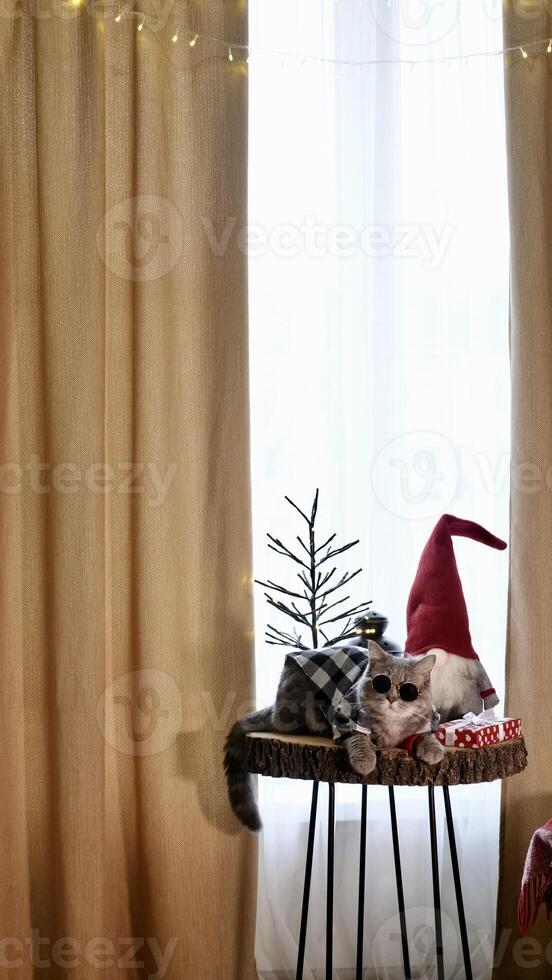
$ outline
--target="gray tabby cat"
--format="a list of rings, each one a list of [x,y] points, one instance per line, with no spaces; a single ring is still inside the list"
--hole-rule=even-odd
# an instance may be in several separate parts
[[[432,731],[435,714],[431,698],[430,677],[436,658],[431,654],[418,657],[399,658],[388,654],[371,640],[367,649],[368,663],[347,697],[358,710],[369,733],[354,731],[345,738],[345,745],[352,768],[362,775],[368,776],[376,766],[376,749],[396,747],[409,737],[421,732],[412,750],[415,756],[431,765],[439,763],[445,753]],[[230,804],[239,820],[250,830],[258,831],[262,826],[253,790],[253,781],[245,766],[246,736],[252,732],[276,732],[286,734],[310,734],[332,736],[332,728],[326,716],[329,704],[321,695],[291,654],[287,656],[281,676],[274,705],[244,717],[235,724],[228,735],[225,747],[225,766]],[[376,693],[371,680],[380,674],[389,678],[390,686],[386,693]],[[403,684],[416,686],[419,695],[412,701],[405,701],[398,695]]]

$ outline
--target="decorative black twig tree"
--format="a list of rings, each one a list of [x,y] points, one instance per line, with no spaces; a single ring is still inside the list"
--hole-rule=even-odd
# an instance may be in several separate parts
[[[353,620],[368,610],[371,602],[363,602],[338,613],[336,608],[350,600],[350,594],[336,599],[335,594],[351,582],[363,570],[359,568],[352,573],[346,572],[336,579],[336,565],[327,568],[327,563],[358,544],[358,540],[339,546],[335,546],[336,533],[331,534],[323,543],[317,546],[315,538],[315,525],[318,507],[319,491],[317,488],[309,517],[286,495],[286,500],[297,512],[306,523],[308,530],[308,545],[299,534],[297,540],[301,550],[297,555],[279,539],[268,533],[269,548],[300,566],[297,576],[301,583],[301,591],[295,591],[273,581],[255,581],[268,590],[265,594],[269,606],[291,618],[295,623],[292,634],[268,624],[266,634],[268,644],[284,646],[303,650],[331,645],[356,635]],[[305,643],[299,627],[310,629],[310,643]],[[340,629],[337,635],[330,636],[336,629]],[[278,596],[286,596],[285,601]]]

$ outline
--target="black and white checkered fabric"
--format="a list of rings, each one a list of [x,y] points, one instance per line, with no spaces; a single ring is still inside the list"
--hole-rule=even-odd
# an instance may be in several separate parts
[[[339,707],[339,714],[350,719],[353,707],[348,698],[354,685],[358,681],[369,661],[367,650],[355,647],[347,648],[332,648],[288,654],[303,670],[313,685],[323,696],[326,703],[323,710],[336,735],[336,726],[334,720],[335,711]]]

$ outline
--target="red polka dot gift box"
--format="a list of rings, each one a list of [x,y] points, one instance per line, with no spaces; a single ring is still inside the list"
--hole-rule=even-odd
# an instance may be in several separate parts
[[[521,719],[507,718],[497,718],[493,710],[487,710],[478,715],[471,713],[466,715],[461,719],[442,724],[437,728],[436,737],[444,746],[464,749],[485,747],[518,738],[522,736],[522,724]]]

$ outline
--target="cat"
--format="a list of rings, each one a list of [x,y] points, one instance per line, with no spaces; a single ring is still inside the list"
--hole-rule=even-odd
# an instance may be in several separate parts
[[[376,767],[376,749],[397,747],[406,739],[417,734],[412,754],[431,765],[439,763],[445,752],[433,733],[437,718],[431,699],[430,676],[435,663],[434,654],[404,658],[388,654],[373,641],[369,641],[368,649],[336,647],[287,655],[281,675],[274,704],[237,721],[228,734],[225,746],[225,767],[230,805],[238,818],[250,831],[259,831],[262,826],[253,790],[253,780],[245,766],[246,736],[253,732],[274,732],[286,734],[345,735],[345,745],[352,768],[365,777]],[[332,702],[325,688],[313,683],[312,674],[320,675],[315,665],[324,660],[322,655],[338,658],[331,663],[354,660],[358,674],[345,697],[338,691]],[[375,678],[378,687],[390,687],[380,694],[372,685]],[[403,700],[404,695],[414,693],[415,700]],[[344,692],[347,685],[343,684],[339,691]]]

